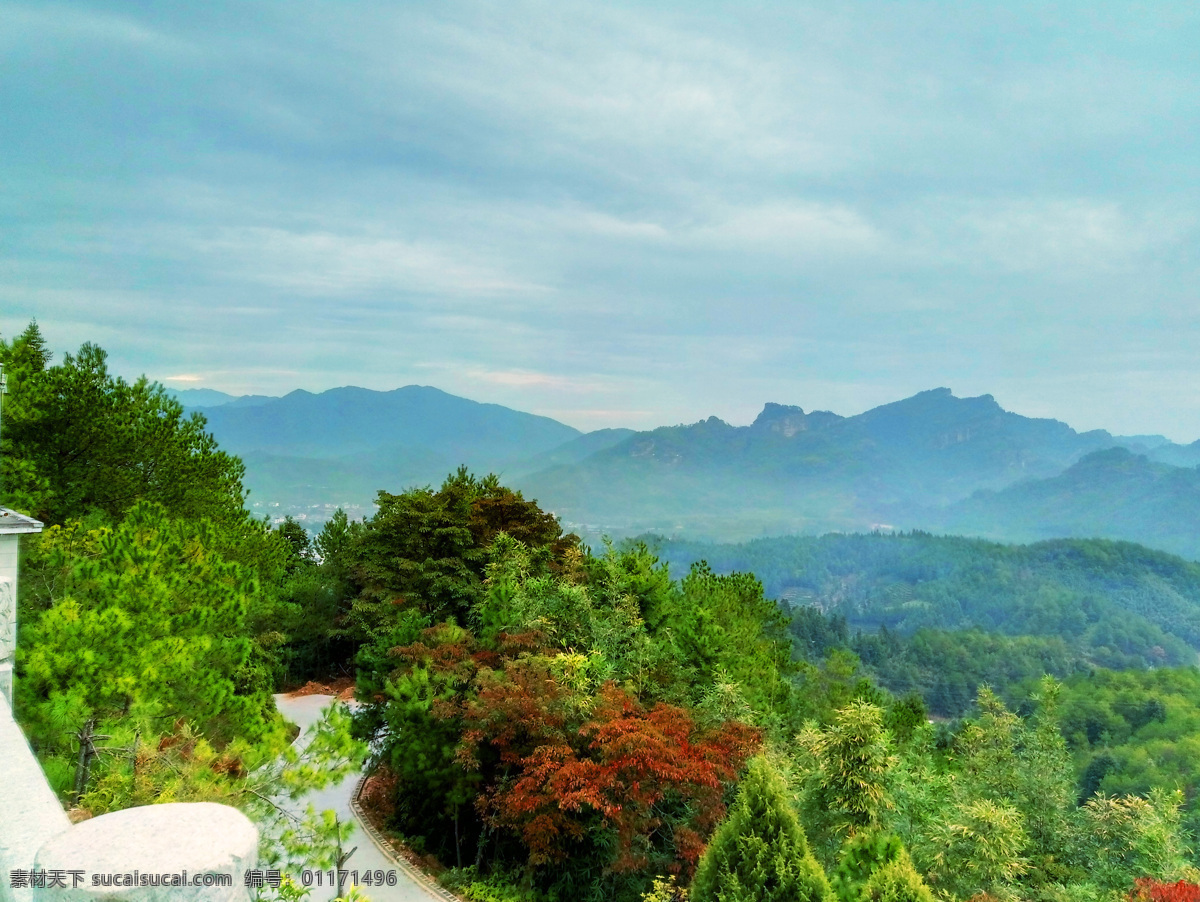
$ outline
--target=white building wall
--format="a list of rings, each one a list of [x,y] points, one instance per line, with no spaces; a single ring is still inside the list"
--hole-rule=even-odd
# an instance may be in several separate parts
[[[0,534],[0,692],[11,709],[12,695],[12,679],[16,642],[17,614],[17,586],[20,534]]]

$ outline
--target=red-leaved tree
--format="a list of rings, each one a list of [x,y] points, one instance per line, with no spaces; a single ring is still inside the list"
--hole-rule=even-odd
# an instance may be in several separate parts
[[[515,834],[526,848],[530,865],[539,866],[567,859],[576,843],[597,828],[612,830],[616,849],[608,868],[617,873],[646,867],[651,851],[672,858],[675,872],[691,873],[707,836],[724,815],[723,791],[758,746],[760,736],[756,729],[733,721],[709,732],[698,729],[685,709],[659,703],[648,709],[625,690],[609,682],[593,696],[567,687],[554,677],[545,658],[531,657],[509,663],[504,671],[481,674],[479,693],[462,708],[465,729],[459,759],[467,768],[487,770],[478,809],[489,826]]]

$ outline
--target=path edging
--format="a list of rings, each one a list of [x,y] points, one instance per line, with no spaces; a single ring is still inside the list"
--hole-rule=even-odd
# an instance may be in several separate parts
[[[350,808],[364,831],[384,856],[393,863],[413,881],[432,896],[442,902],[461,902],[461,899],[444,888],[431,876],[398,854],[367,816],[360,802],[360,796],[370,773],[361,776],[350,797]]]

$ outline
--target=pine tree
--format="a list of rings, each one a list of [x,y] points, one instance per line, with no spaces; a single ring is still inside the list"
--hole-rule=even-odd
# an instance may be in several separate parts
[[[212,523],[170,520],[160,505],[140,504],[118,525],[89,531],[80,526],[50,528],[42,538],[41,549],[58,581],[59,594],[45,610],[28,618],[28,640],[20,651],[24,677],[17,686],[26,729],[42,751],[70,745],[70,734],[93,718],[104,733],[120,721],[160,725],[184,718],[218,747],[236,738],[258,743],[281,729],[268,686],[254,668],[252,643],[244,628],[248,609],[260,602],[262,590],[251,571],[215,552],[217,528]]]
[[[751,760],[732,812],[718,829],[701,859],[692,887],[691,899],[696,902],[828,902],[833,899],[828,882],[820,866],[810,852],[805,834],[789,801],[783,779],[763,757]]]

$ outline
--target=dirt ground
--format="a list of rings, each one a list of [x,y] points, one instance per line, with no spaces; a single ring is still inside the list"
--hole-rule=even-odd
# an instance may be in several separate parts
[[[297,689],[286,694],[291,697],[298,697],[318,694],[335,696],[339,701],[350,701],[354,699],[355,680],[347,675],[330,682],[309,681]]]

